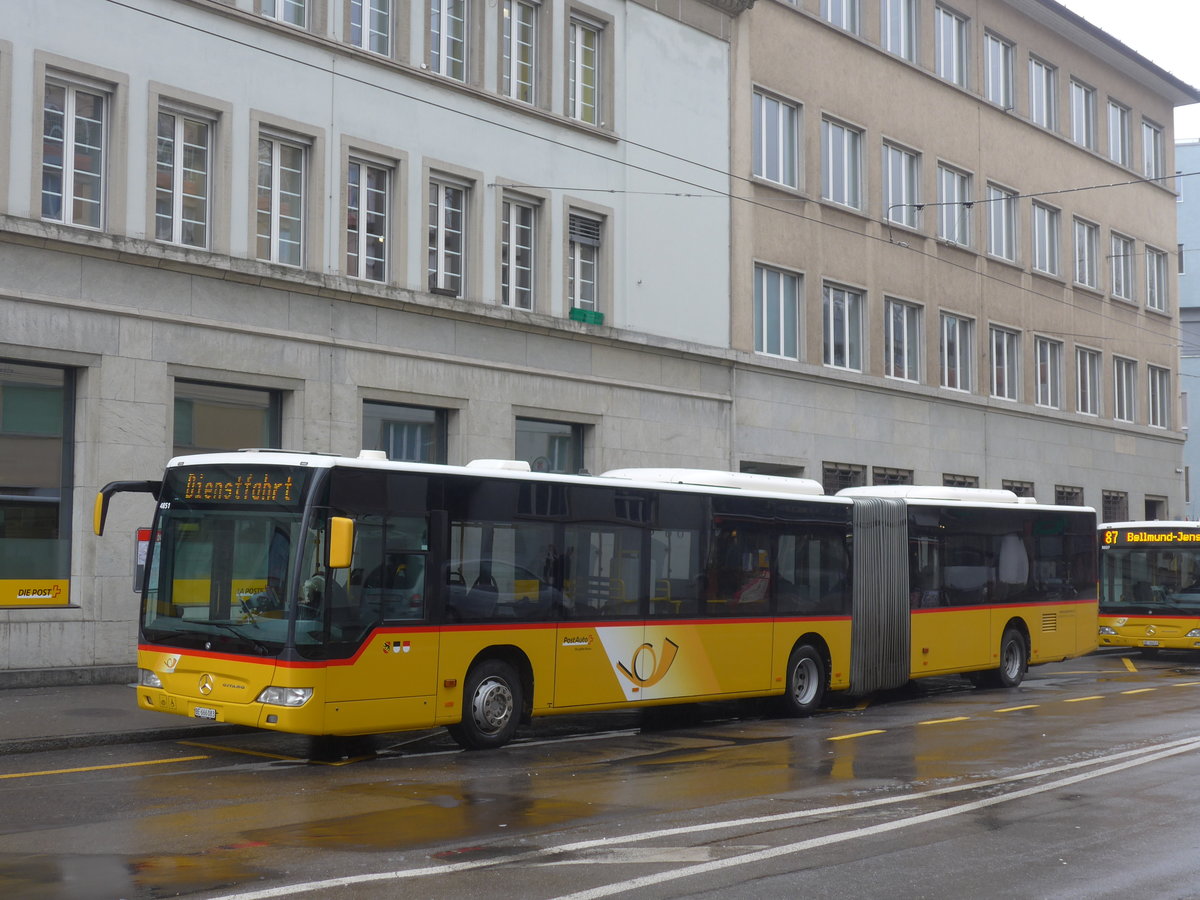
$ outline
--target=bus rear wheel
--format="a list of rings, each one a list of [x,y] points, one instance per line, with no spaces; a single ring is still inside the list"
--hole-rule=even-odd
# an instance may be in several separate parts
[[[821,653],[810,645],[805,644],[795,648],[790,655],[785,676],[785,692],[781,700],[782,711],[788,716],[807,716],[818,710],[828,685],[827,669]]]
[[[468,750],[493,749],[508,743],[514,735],[519,723],[523,701],[522,685],[517,674],[509,664],[500,660],[487,660],[473,667],[468,674],[464,688],[462,722],[448,727],[449,733],[460,746]]]
[[[1018,629],[1010,627],[1005,630],[1001,640],[999,657],[1000,663],[997,668],[983,674],[980,683],[987,686],[1008,688],[1018,686],[1023,680],[1028,668],[1028,648],[1024,637]]]

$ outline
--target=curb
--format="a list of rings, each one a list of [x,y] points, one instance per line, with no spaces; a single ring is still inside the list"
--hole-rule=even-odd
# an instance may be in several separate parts
[[[0,740],[0,756],[5,755],[128,744],[178,740],[208,736],[220,736],[246,733],[255,730],[242,725],[209,725],[201,727],[188,726],[135,730],[126,732],[108,732],[68,735],[11,740]]]

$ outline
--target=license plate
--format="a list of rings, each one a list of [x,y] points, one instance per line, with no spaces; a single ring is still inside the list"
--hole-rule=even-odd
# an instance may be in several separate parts
[[[201,707],[195,707],[193,711],[193,716],[200,719],[217,720],[217,710],[213,708]]]
[[[1141,646],[1146,647],[1156,647],[1160,646],[1160,642],[1156,640],[1145,640],[1141,642]]]

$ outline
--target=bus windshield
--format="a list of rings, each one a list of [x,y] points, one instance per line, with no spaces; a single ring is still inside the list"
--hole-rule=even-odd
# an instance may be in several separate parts
[[[1176,547],[1151,547],[1124,546],[1101,548],[1101,612],[1176,615],[1181,614],[1194,615],[1200,613],[1200,549],[1195,550]]]
[[[214,466],[203,469],[169,469],[163,487],[150,555],[143,605],[142,629],[144,640],[168,646],[276,656],[288,641],[289,616],[299,606],[303,585],[293,583],[297,553],[313,554],[320,535],[304,539],[301,530],[310,471],[280,467]]]

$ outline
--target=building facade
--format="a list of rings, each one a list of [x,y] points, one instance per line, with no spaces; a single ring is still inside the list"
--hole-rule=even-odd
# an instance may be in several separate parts
[[[107,481],[154,478],[177,453],[262,446],[463,463],[475,457],[520,457],[546,472],[665,465],[803,474],[838,486],[912,481],[997,487],[1134,514],[1179,515],[1183,498],[1174,218],[1172,108],[1200,95],[1050,0],[981,0],[949,7],[930,0],[647,0],[430,0],[14,0],[0,25],[0,664],[8,679],[111,677],[132,665],[136,635],[135,536],[153,509],[128,498],[113,507],[104,538],[90,535],[94,492]]]
[[[1181,352],[1180,377],[1182,401],[1187,424],[1200,421],[1200,304],[1200,183],[1196,176],[1200,169],[1200,141],[1177,142],[1176,152],[1178,231],[1178,289],[1181,332]],[[1192,475],[1200,473],[1200,447],[1189,428],[1183,461],[1186,483],[1184,506],[1185,518],[1193,520],[1200,518],[1200,501],[1192,487]]]

